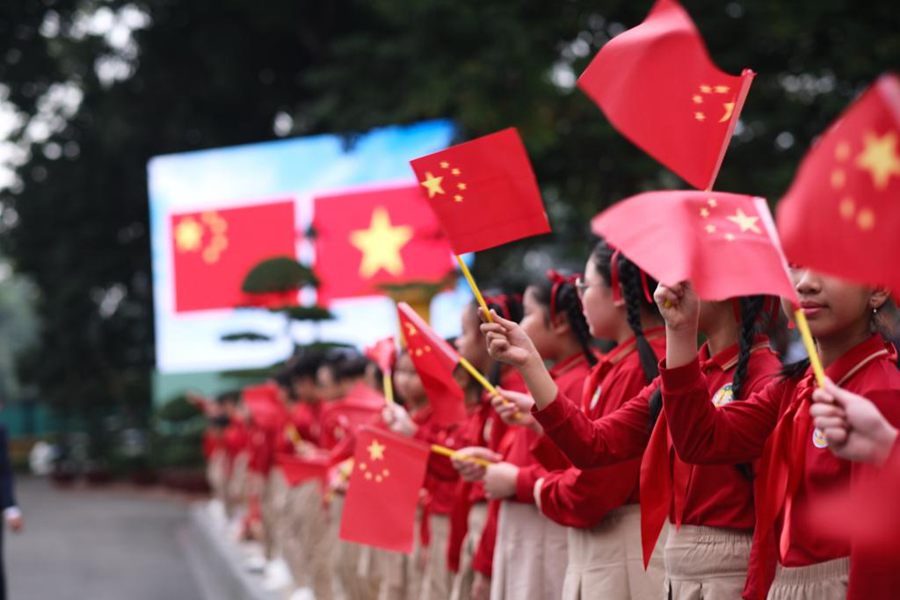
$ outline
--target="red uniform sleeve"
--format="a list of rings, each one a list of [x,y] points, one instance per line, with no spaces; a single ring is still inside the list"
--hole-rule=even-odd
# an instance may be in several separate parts
[[[754,393],[744,400],[733,402],[719,408],[713,405],[705,378],[695,357],[689,364],[673,369],[666,368],[663,360],[660,366],[663,394],[663,405],[674,447],[680,458],[688,463],[701,464],[732,464],[751,461],[759,458],[768,437],[774,428],[782,411],[783,381],[775,381],[766,386],[762,391]]]
[[[544,478],[540,491],[540,508],[542,513],[555,522],[567,527],[588,528],[595,526],[612,510],[632,501],[637,501],[637,487],[639,476],[640,459],[634,459],[617,465],[594,469],[582,470],[575,468],[548,473]]]
[[[493,557],[496,541],[498,520],[501,500],[490,500],[488,506],[488,513],[486,523],[473,559],[472,566],[473,570],[482,574],[487,578],[491,578]]]
[[[648,421],[649,417],[648,400],[658,384],[654,382],[647,386],[635,397],[610,414],[593,421],[569,398],[561,394],[543,410],[532,412],[543,427],[545,433],[576,467],[584,469],[614,464],[641,456],[649,438]]]

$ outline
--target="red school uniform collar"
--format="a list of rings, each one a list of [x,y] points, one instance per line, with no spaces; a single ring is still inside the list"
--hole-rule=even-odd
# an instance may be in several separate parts
[[[874,334],[869,337],[846,352],[825,369],[826,375],[839,386],[870,362],[882,357],[888,358],[892,361],[896,360],[897,354],[893,345],[885,341],[880,334]],[[810,368],[807,373],[812,373]]]
[[[632,352],[636,350],[637,344],[636,336],[632,336],[623,342],[619,344],[600,358],[598,365],[605,363],[612,365],[619,363],[624,359]],[[663,326],[648,328],[644,333],[644,337],[649,341],[665,337],[665,327]]]
[[[701,370],[705,371],[715,368],[725,372],[733,368],[737,365],[739,353],[739,344],[736,343],[711,356],[708,342],[705,342],[701,347],[698,354]],[[762,350],[769,349],[769,341],[767,337],[761,335],[755,337],[750,350],[751,354]]]
[[[555,379],[567,372],[587,362],[587,358],[583,352],[577,352],[562,360],[557,362],[549,371],[551,377]]]

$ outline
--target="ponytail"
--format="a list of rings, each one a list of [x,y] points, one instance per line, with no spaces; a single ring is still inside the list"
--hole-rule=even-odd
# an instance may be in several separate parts
[[[574,275],[564,276],[553,270],[548,270],[546,278],[531,286],[535,300],[542,305],[548,307],[549,318],[548,322],[552,323],[557,315],[564,315],[588,363],[593,366],[598,362],[593,346],[593,341],[574,282],[576,278]]]

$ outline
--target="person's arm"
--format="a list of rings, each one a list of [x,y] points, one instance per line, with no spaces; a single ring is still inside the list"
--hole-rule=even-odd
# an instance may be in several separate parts
[[[534,493],[536,503],[543,514],[558,524],[569,527],[588,528],[595,526],[611,511],[625,504],[633,494],[638,484],[640,461],[637,459],[617,465],[595,469],[581,470],[576,468],[552,472],[538,480]]]

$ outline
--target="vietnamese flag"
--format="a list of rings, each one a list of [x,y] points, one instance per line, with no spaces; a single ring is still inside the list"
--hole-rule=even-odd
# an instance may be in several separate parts
[[[593,219],[591,224],[593,233],[602,236],[642,269],[659,281],[672,284],[687,280],[691,282],[698,296],[706,300],[719,300],[746,295],[769,294],[797,300],[767,204],[763,198],[719,192],[681,191],[660,191],[639,194],[614,205]]]
[[[277,453],[276,458],[276,463],[289,486],[296,487],[307,481],[317,479],[324,487],[330,466],[327,456],[321,456],[303,457],[287,453]]]
[[[579,78],[578,85],[603,111],[616,129],[635,144],[698,189],[711,189],[716,177],[754,75],[748,68],[738,77],[721,72],[710,59],[704,41],[686,11],[674,0],[658,0],[642,23],[607,42]]]
[[[425,389],[435,422],[448,425],[463,421],[466,416],[463,391],[456,382],[452,374],[459,363],[459,355],[453,347],[434,332],[431,328],[408,304],[401,302],[398,306],[398,317],[408,352]]]
[[[234,208],[171,215],[172,247],[176,312],[229,308],[243,305],[246,299],[241,290],[242,282],[249,271],[262,260],[279,256],[296,257],[296,237],[293,199]],[[297,293],[287,300],[292,304],[297,304]]]
[[[430,451],[428,446],[385,431],[364,427],[357,434],[353,471],[350,477],[341,520],[340,539],[398,552],[412,553],[414,542],[415,517]]]
[[[414,185],[403,185],[388,188],[349,192],[315,198],[313,225],[316,235],[315,245],[316,255],[314,269],[321,282],[318,292],[319,304],[326,305],[338,298],[386,294],[378,285],[417,282],[439,282],[453,271],[455,266],[450,247],[432,213]]]
[[[885,74],[865,91],[822,136],[803,161],[788,192],[777,207],[778,227],[787,257],[791,262],[840,277],[867,284],[888,286],[897,294],[900,290],[900,269],[894,261],[900,254],[900,120],[900,78],[895,74]]]
[[[522,140],[513,127],[410,161],[423,192],[448,237],[455,253],[460,254],[487,249],[520,239],[550,232],[550,227],[533,170]]]

